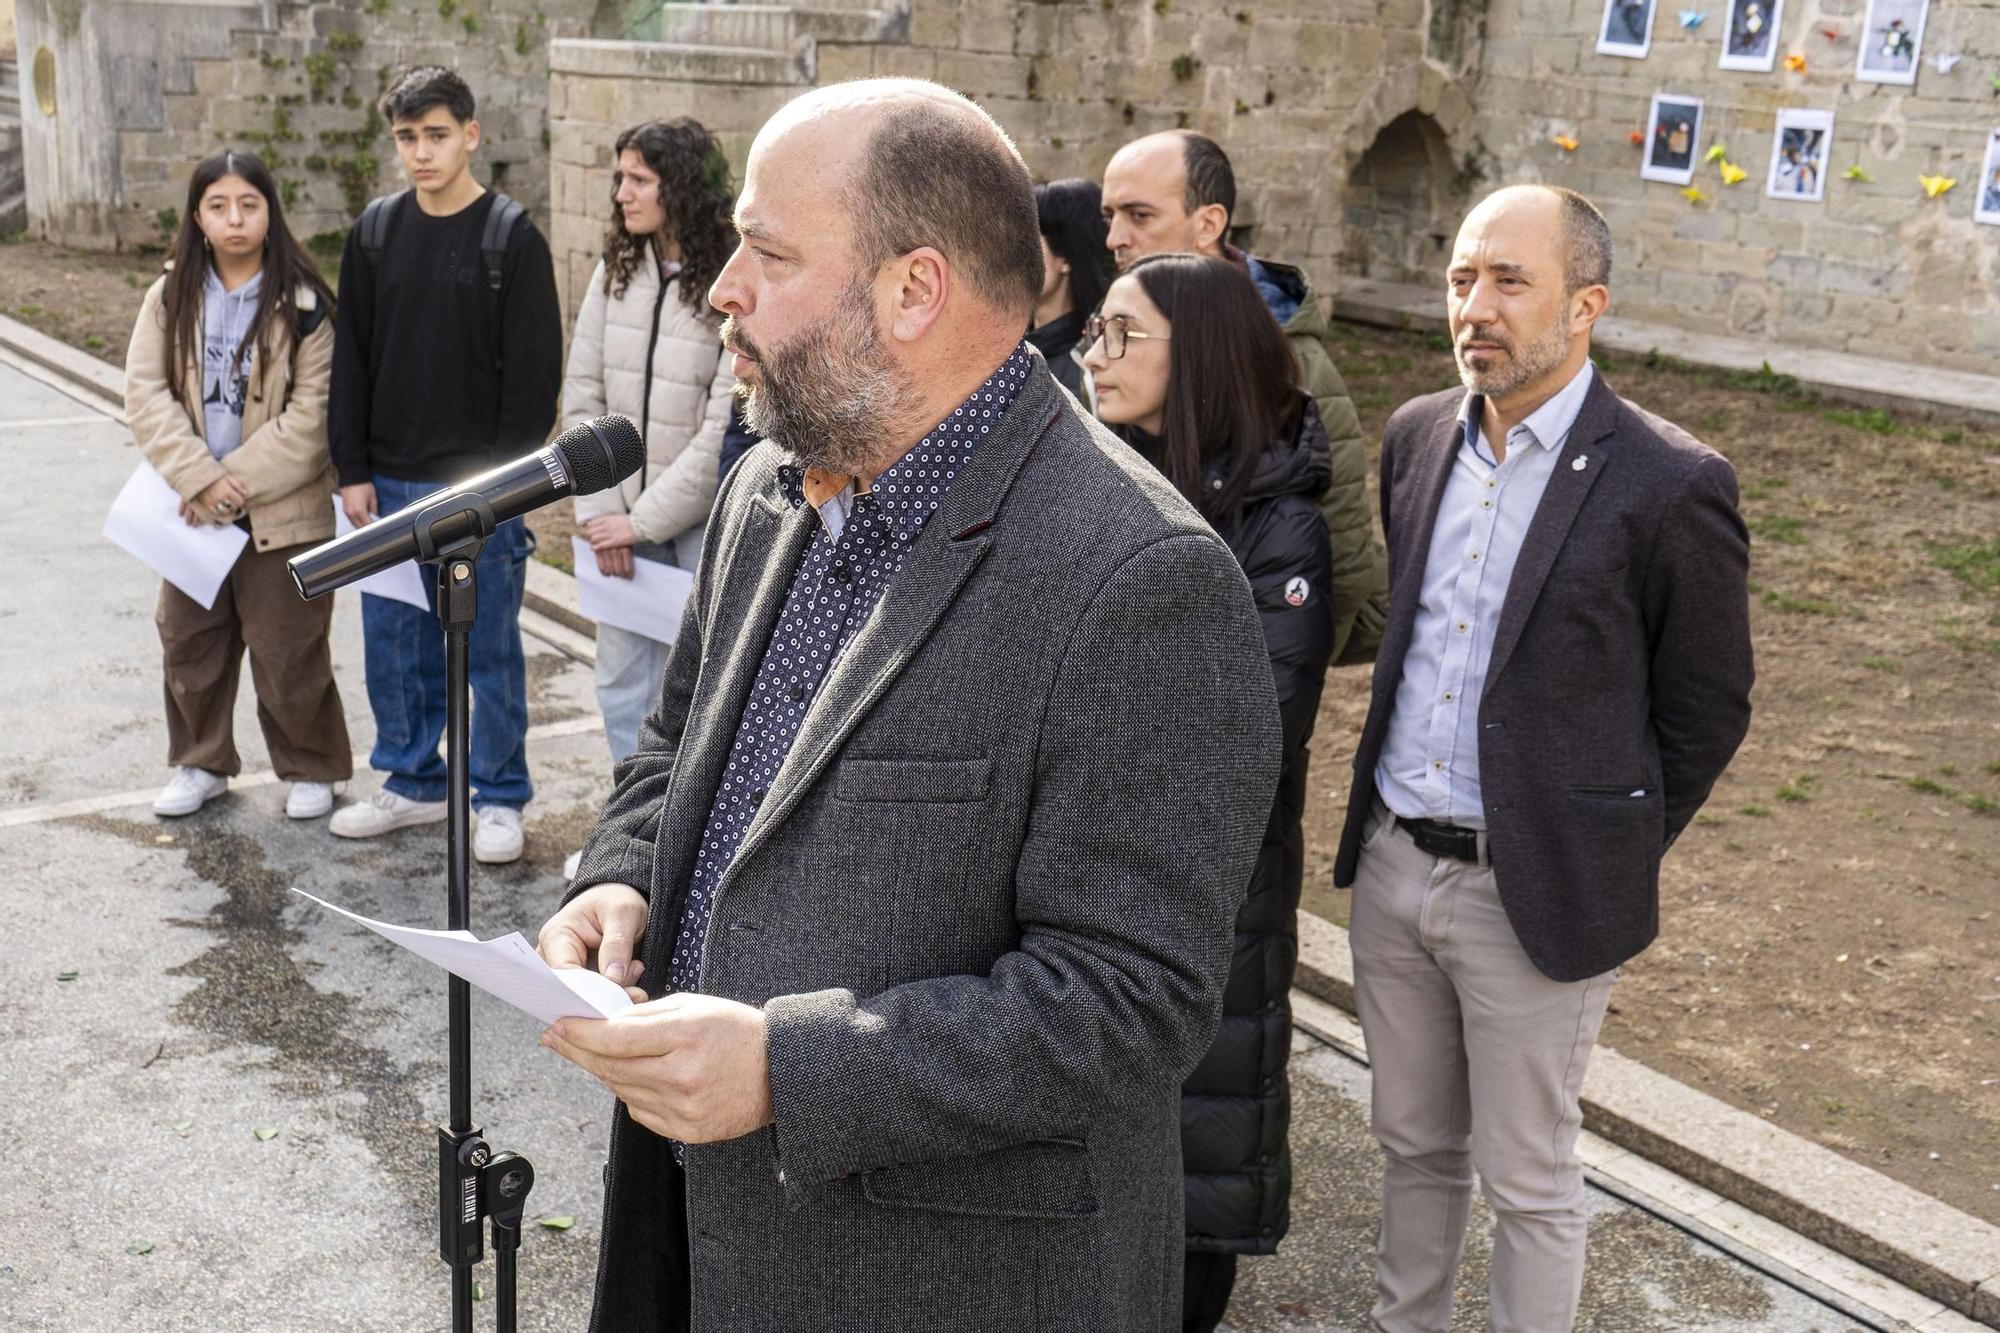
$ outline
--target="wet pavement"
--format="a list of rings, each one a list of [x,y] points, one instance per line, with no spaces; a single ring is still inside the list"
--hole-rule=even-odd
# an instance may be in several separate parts
[[[360,844],[330,838],[323,822],[284,819],[282,784],[245,784],[187,820],[156,820],[146,806],[165,772],[152,575],[97,536],[104,512],[138,459],[122,426],[0,363],[0,434],[14,481],[0,497],[0,532],[14,575],[0,586],[0,858],[10,938],[0,956],[0,1064],[8,1092],[0,1198],[0,1326],[8,1330],[433,1330],[449,1326],[446,1275],[436,1255],[434,1125],[445,1114],[445,991],[440,973],[286,892],[293,884],[360,912],[408,924],[443,926],[443,836],[435,826]],[[1377,1169],[1366,1127],[1366,1067],[1340,1048],[1301,1031],[1294,1050],[1295,1227],[1278,1257],[1245,1260],[1230,1328],[1245,1332],[1365,1328]],[[588,1305],[608,1101],[595,1084],[536,1045],[534,1021],[474,994],[474,1108],[493,1145],[525,1153],[538,1170],[529,1218],[574,1217],[570,1230],[530,1228],[522,1264],[522,1329],[581,1329]],[[1591,1269],[1581,1327],[1622,1332],[1827,1333],[1867,1327],[1608,1193],[1592,1191]],[[531,761],[538,789],[522,863],[474,872],[473,926],[483,936],[537,928],[558,899],[561,858],[578,844],[609,784],[587,667],[531,639]],[[334,628],[340,682],[357,750],[370,739],[355,599],[342,597]],[[1477,1213],[1464,1271],[1458,1328],[1483,1327],[1484,1212]],[[247,774],[265,766],[246,672],[237,725]],[[364,767],[353,786],[363,796],[377,784]]]

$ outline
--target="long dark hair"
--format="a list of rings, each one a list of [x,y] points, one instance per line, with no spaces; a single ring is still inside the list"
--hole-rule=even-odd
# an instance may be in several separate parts
[[[1107,245],[1108,225],[1101,213],[1101,189],[1097,182],[1078,177],[1039,184],[1034,187],[1040,232],[1055,255],[1069,264],[1068,284],[1071,310],[1087,316],[1097,310],[1115,274],[1114,262]]]
[[[255,155],[237,150],[222,150],[200,161],[191,173],[185,206],[173,245],[173,262],[163,295],[165,373],[171,390],[177,398],[185,398],[184,367],[188,350],[198,344],[197,328],[204,308],[204,287],[212,263],[198,217],[203,196],[216,182],[232,175],[241,178],[263,196],[268,218],[258,305],[243,340],[233,352],[232,367],[240,365],[245,347],[255,347],[273,320],[287,337],[296,326],[296,292],[301,286],[315,292],[330,316],[335,298],[306,251],[296,242],[285,223],[279,190],[267,167]]]
[[[665,210],[666,225],[680,245],[680,295],[684,304],[699,314],[708,312],[707,293],[735,247],[731,217],[734,205],[728,162],[714,136],[695,119],[682,118],[667,122],[650,121],[626,129],[616,139],[614,156],[634,148],[660,180],[659,201]],[[612,216],[605,240],[606,292],[621,298],[652,238],[632,236],[624,226],[622,211],[616,202],[617,183],[614,178]]]
[[[1245,270],[1227,260],[1181,252],[1146,257],[1126,269],[1171,325],[1168,383],[1161,438],[1152,461],[1182,494],[1218,528],[1234,529],[1260,456],[1280,434],[1295,427],[1303,405],[1298,364],[1286,338]],[[1204,484],[1204,470],[1219,465],[1222,487]]]

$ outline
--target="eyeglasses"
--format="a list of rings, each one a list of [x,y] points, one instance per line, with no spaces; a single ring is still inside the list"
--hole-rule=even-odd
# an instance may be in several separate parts
[[[1106,359],[1117,360],[1125,356],[1127,339],[1168,341],[1170,336],[1130,330],[1127,316],[1115,315],[1108,318],[1093,315],[1085,322],[1082,332],[1083,344],[1087,350],[1101,338],[1104,342]]]

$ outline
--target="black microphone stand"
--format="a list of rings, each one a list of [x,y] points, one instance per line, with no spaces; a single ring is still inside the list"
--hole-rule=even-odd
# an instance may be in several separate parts
[[[516,1332],[516,1257],[521,1241],[521,1222],[534,1175],[530,1162],[514,1152],[493,1152],[471,1120],[471,1025],[469,984],[455,975],[448,976],[449,1119],[438,1131],[440,1253],[450,1267],[454,1333],[473,1333],[473,1269],[483,1258],[482,1218],[490,1216],[496,1262],[496,1326],[499,1333]],[[421,563],[437,563],[436,609],[445,638],[448,705],[447,732],[447,915],[449,930],[468,930],[471,826],[469,760],[469,636],[477,616],[477,559],[485,541],[498,528],[490,504],[475,494],[435,500],[418,513],[413,524]],[[467,513],[475,517],[473,532],[440,548],[434,538],[437,523]]]

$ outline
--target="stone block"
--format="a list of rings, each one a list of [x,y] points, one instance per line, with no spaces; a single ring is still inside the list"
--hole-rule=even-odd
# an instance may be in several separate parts
[[[814,73],[816,83],[822,86],[870,77],[875,73],[875,56],[877,49],[874,44],[842,44],[820,43],[817,48],[817,59]]]

